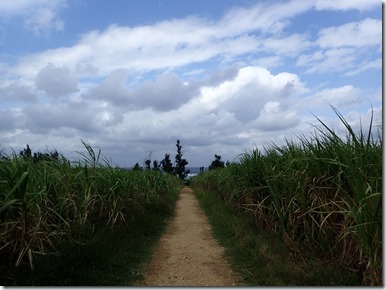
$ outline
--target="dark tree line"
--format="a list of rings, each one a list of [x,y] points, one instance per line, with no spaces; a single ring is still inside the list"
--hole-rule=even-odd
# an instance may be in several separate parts
[[[37,163],[43,161],[60,161],[59,158],[59,153],[55,150],[51,152],[46,153],[36,152],[32,154],[32,150],[30,148],[28,144],[27,143],[27,147],[21,151],[20,150],[19,154],[22,158],[31,160],[35,163]]]
[[[209,168],[209,170],[215,169],[218,168],[224,168],[225,166],[224,162],[221,160],[221,156],[216,154],[213,156],[215,156],[215,160],[213,160],[211,164],[210,164],[208,168]]]
[[[163,171],[169,174],[173,174],[184,180],[190,172],[190,170],[186,170],[186,165],[190,164],[184,157],[183,159],[182,146],[179,139],[176,143],[177,153],[175,157],[174,165],[170,158],[170,154],[166,153],[164,158],[159,163],[157,160],[151,161],[150,156],[145,160],[144,165],[145,170]],[[36,163],[43,161],[65,161],[63,156],[58,154],[57,150],[50,152],[45,153],[37,152],[33,153],[28,144],[26,148],[19,152],[19,156],[22,158],[31,160]],[[215,159],[211,163],[207,169],[211,170],[219,168],[223,168],[229,165],[229,161],[225,164],[221,159],[220,155],[214,154]],[[144,168],[139,165],[137,162],[131,170],[143,171]],[[200,167],[200,172],[204,172],[204,167]]]
[[[188,161],[187,160],[182,158],[183,154],[182,153],[182,145],[180,145],[180,141],[178,139],[176,145],[177,149],[177,153],[175,157],[175,164],[174,173],[180,177],[181,179],[185,179],[186,177],[190,172],[190,170],[186,170],[185,167],[188,163]]]
[[[170,158],[170,154],[166,153],[164,159],[159,162],[155,160],[153,162],[153,166],[151,169],[151,160],[149,159],[145,160],[144,164],[146,170],[162,170],[167,173],[176,175],[184,180],[190,172],[190,170],[186,170],[186,165],[188,165],[188,161],[183,158],[182,147],[180,140],[177,140],[176,145],[177,149],[177,153],[175,157],[175,161],[174,166]],[[137,162],[131,170],[144,170]]]

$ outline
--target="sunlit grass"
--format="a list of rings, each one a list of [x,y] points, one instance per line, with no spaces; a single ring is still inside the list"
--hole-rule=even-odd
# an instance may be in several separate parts
[[[288,248],[285,241],[281,240],[278,233],[263,231],[256,227],[253,222],[247,219],[241,214],[233,210],[222,203],[219,197],[201,189],[196,189],[195,192],[199,200],[201,206],[205,211],[213,228],[214,235],[226,250],[226,255],[234,270],[241,279],[239,286],[332,286],[352,286],[360,284],[360,278],[354,273],[335,263],[321,263],[317,256],[307,248],[303,247],[301,249],[304,259],[295,259],[289,255]]]
[[[205,172],[192,179],[192,186],[200,187],[217,194],[230,206],[242,212],[254,222],[257,227],[272,230],[281,234],[294,257],[301,259],[302,253],[294,245],[294,241],[302,243],[326,259],[334,260],[363,275],[363,285],[382,285],[382,139],[381,135],[372,133],[372,121],[366,133],[362,130],[357,134],[339,112],[333,108],[338,117],[348,131],[345,139],[339,136],[319,119],[321,126],[316,128],[315,133],[312,137],[301,136],[298,143],[287,141],[285,146],[278,146],[274,144],[263,153],[256,149],[241,155],[239,162],[224,169]]]
[[[79,154],[84,158],[72,164],[62,156],[57,160],[43,160],[39,162],[15,154],[0,161],[0,266],[5,267],[17,268],[24,263],[28,263],[31,270],[36,268],[35,259],[44,255],[58,253],[57,245],[62,241],[73,241],[82,243],[90,239],[94,232],[104,229],[112,229],[118,226],[128,225],[145,214],[151,214],[152,210],[157,208],[162,200],[179,186],[180,182],[177,177],[157,171],[136,172],[114,167],[88,144],[83,141],[86,151]]]

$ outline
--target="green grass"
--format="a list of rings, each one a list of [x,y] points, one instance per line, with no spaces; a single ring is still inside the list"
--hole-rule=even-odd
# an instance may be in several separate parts
[[[174,206],[176,195],[175,190],[184,184],[177,177],[157,171],[136,172],[114,167],[88,144],[84,143],[87,152],[81,152],[82,160],[71,163],[63,157],[51,160],[47,159],[37,162],[27,156],[15,155],[0,161],[0,281],[2,285],[111,285],[129,283],[134,277],[140,261],[144,259],[163,228],[166,219],[172,212],[170,208]]]
[[[272,145],[263,152],[256,149],[241,155],[239,161],[223,169],[217,169],[202,173],[191,179],[192,187],[203,189],[219,196],[224,203],[235,210],[247,220],[255,224],[257,228],[277,233],[287,245],[289,250],[300,256],[304,254],[294,244],[299,244],[315,252],[326,261],[334,261],[362,275],[362,285],[382,285],[382,138],[380,133],[374,134],[371,121],[367,132],[356,133],[339,112],[333,109],[347,130],[346,138],[342,138],[322,122],[311,137],[300,136],[298,142],[289,141],[283,146]]]
[[[228,207],[215,195],[202,190],[195,189],[196,196],[199,198],[200,205],[204,210],[213,226],[214,235],[226,250],[226,254],[233,268],[242,278],[242,286],[349,286],[360,285],[361,281],[359,276],[347,270],[342,266],[335,263],[323,263],[315,254],[308,250],[303,249],[303,254],[304,260],[295,259],[291,257],[288,248],[279,235],[268,231],[262,231],[248,222],[245,218]]]
[[[113,228],[104,228],[95,233],[82,243],[72,241],[62,241],[57,244],[58,255],[53,254],[40,256],[35,259],[35,268],[32,272],[28,263],[22,264],[17,270],[10,268],[3,267],[0,281],[1,285],[11,286],[15,285],[20,286],[122,286],[135,285],[143,279],[142,268],[150,259],[153,249],[167,225],[174,212],[174,206],[179,192],[175,189],[172,194],[167,197],[148,213],[138,217],[130,223]]]

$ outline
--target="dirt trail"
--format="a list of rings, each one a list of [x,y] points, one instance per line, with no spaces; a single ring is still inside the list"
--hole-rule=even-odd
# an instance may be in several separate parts
[[[195,196],[189,187],[183,187],[176,205],[176,212],[174,217],[167,232],[163,235],[145,274],[144,286],[236,286],[238,280],[236,275],[232,271],[223,256],[224,250],[213,238],[211,232],[211,227]]]

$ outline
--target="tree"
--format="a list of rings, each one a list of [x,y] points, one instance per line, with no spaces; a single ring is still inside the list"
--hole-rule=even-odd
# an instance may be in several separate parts
[[[165,154],[165,158],[161,161],[161,166],[164,172],[172,174],[174,171],[174,169],[172,163],[170,159],[170,155],[169,154]]]
[[[224,168],[225,166],[224,167],[224,163],[225,162],[221,161],[221,156],[216,154],[213,156],[215,156],[215,160],[212,161],[211,165],[209,165],[209,170],[215,169],[218,168]]]
[[[27,147],[21,151],[19,152],[20,156],[24,159],[32,160],[35,164],[36,163],[43,161],[48,161],[65,162],[66,160],[62,155],[61,160],[59,158],[59,154],[56,149],[53,151],[47,151],[47,153],[35,152],[32,155],[32,151],[30,148],[28,144],[27,143]]]
[[[159,165],[157,160],[154,160],[153,163],[153,170],[155,171],[159,171]]]
[[[148,159],[145,161],[145,165],[147,170],[151,170],[150,164],[151,166],[151,161],[152,160]]]
[[[25,149],[22,150],[24,151],[20,151],[20,156],[21,156],[26,159],[31,159],[32,157],[32,152],[28,144],[27,143],[27,148]]]
[[[177,148],[177,154],[175,157],[175,164],[174,173],[184,180],[186,177],[190,172],[190,170],[185,170],[185,166],[189,163],[188,162],[187,160],[182,158],[183,154],[182,153],[182,145],[180,145],[180,140],[177,140],[176,146]]]
[[[141,168],[137,162],[132,169],[134,171],[142,171],[143,170],[142,166]]]

